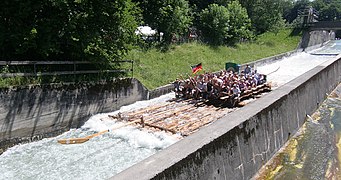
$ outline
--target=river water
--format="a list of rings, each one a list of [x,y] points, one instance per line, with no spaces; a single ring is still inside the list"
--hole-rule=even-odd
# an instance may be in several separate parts
[[[285,147],[284,146],[278,154],[260,171],[261,173],[254,179],[272,179],[295,180],[318,180],[325,179],[336,180],[341,179],[341,166],[340,162],[341,158],[341,85],[339,85],[337,89],[329,96],[315,113],[307,118],[307,120],[295,137],[290,140]]]
[[[110,113],[93,115],[80,129],[72,129],[59,136],[51,138],[47,138],[40,141],[14,146],[3,153],[0,157],[0,179],[87,179],[105,179],[111,177],[138,162],[180,140],[180,136],[170,134],[163,132],[151,132],[130,126],[113,131],[91,139],[87,143],[68,145],[57,144],[57,140],[72,137],[83,137],[97,132],[115,127],[118,123],[109,118],[108,115],[113,115],[122,112],[136,109],[162,103],[174,97],[174,92],[155,99],[147,101],[141,101],[128,106],[123,107],[118,111]],[[268,81],[271,81],[275,88],[279,87],[320,64],[333,57],[326,55],[312,55],[309,53],[303,52],[276,62],[257,67],[255,68],[261,73],[268,74]],[[318,53],[325,54],[327,50],[331,55],[334,52],[332,48],[337,49],[339,41],[328,43],[327,49],[321,49],[313,53]],[[336,122],[334,127],[341,129],[341,121],[339,126]],[[333,115],[339,113],[338,118],[340,120],[340,111],[334,111]],[[332,101],[337,103],[337,100]],[[337,107],[340,108],[340,103]]]

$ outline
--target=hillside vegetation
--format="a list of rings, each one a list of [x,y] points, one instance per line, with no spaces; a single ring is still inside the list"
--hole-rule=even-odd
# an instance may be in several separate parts
[[[195,42],[178,45],[173,45],[169,51],[163,52],[157,49],[153,49],[146,51],[138,50],[136,49],[129,52],[126,58],[135,61],[134,66],[134,77],[138,79],[149,89],[154,89],[160,86],[165,85],[173,81],[180,75],[187,77],[187,74],[192,76],[191,66],[202,62],[203,70],[198,73],[212,72],[224,69],[226,62],[232,62],[242,64],[286,52],[291,51],[296,49],[300,40],[301,36],[291,36],[291,29],[287,29],[274,33],[269,32],[261,35],[254,42],[238,43],[234,47],[222,46],[213,47]]]

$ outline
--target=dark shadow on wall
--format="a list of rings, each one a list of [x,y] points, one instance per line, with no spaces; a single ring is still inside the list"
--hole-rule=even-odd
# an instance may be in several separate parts
[[[305,31],[302,36],[301,41],[300,47],[298,47],[304,49],[307,48],[309,46],[310,38],[310,32],[309,31]]]
[[[37,135],[48,134],[55,132],[61,132],[73,128],[79,128],[91,115],[103,112],[108,112],[116,110],[123,105],[131,104],[133,101],[142,100],[145,96],[146,92],[139,92],[140,88],[140,84],[135,88],[131,78],[122,80],[100,83],[56,85],[49,85],[0,89],[0,102],[2,105],[0,108],[0,141],[13,138],[21,137],[32,138]],[[136,98],[128,98],[132,96]]]

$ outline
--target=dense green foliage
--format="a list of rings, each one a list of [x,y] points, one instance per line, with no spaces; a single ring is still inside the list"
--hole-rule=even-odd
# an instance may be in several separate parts
[[[241,6],[237,1],[233,1],[225,6],[227,7],[216,4],[212,4],[202,11],[200,15],[200,23],[199,29],[202,33],[205,40],[207,42],[214,45],[232,44],[243,38],[249,39],[252,35],[251,30],[251,22],[249,18],[245,9],[241,7]]]
[[[298,16],[302,11],[305,8],[309,6],[310,1],[308,0],[300,0],[296,2],[295,3],[290,0],[287,0],[289,1],[284,3],[283,16],[285,19],[287,23],[292,23]]]
[[[1,60],[99,60],[108,61],[119,58],[128,51],[135,40],[134,32],[138,24],[136,17],[139,11],[131,1],[127,0],[61,0],[34,1],[32,0],[2,0],[0,7],[0,56]]]
[[[318,19],[322,21],[326,21],[341,20],[341,0],[316,0],[312,2],[312,6],[319,12],[319,16]]]
[[[176,48],[182,47],[187,48],[194,46],[186,44],[180,45],[188,41],[197,40],[199,48],[205,47],[205,43],[210,43],[211,48],[220,49],[224,46],[241,47],[240,42],[249,43],[260,37],[265,33],[270,32],[280,33],[280,29],[287,27],[300,27],[306,9],[312,7],[319,11],[318,20],[341,20],[341,0],[209,0],[84,0],[48,0],[44,1],[24,0],[2,0],[0,4],[0,61],[54,61],[58,60],[79,61],[89,61],[104,62],[99,69],[120,68],[120,64],[111,63],[112,61],[127,58],[126,54],[130,52],[129,59],[135,60],[144,57],[148,60],[152,59],[144,55],[157,50],[152,47],[170,51],[161,51],[166,56],[172,56],[168,53],[182,53],[164,47],[171,47],[177,44]],[[135,35],[137,27],[147,25],[156,31],[161,36],[143,39]],[[158,61],[172,61],[165,63],[178,64],[175,58],[159,58]],[[190,56],[194,60],[182,59],[187,62],[198,61],[198,57]],[[140,52],[138,57],[133,56],[134,52]],[[143,52],[137,47],[144,47]],[[144,78],[143,74],[138,78]],[[159,85],[163,83],[154,83]]]
[[[202,32],[198,32],[206,41],[215,44],[228,44],[236,42],[242,39],[250,39],[251,29],[256,35],[269,31],[276,31],[284,26],[284,22],[291,23],[296,20],[303,8],[313,6],[319,13],[318,20],[341,20],[341,0],[317,0],[313,1],[305,0],[212,0],[104,0],[50,0],[44,1],[22,0],[2,0],[0,4],[0,60],[7,60],[98,60],[106,62],[122,58],[136,43],[135,29],[139,25],[149,25],[163,35],[163,43],[170,44],[174,38],[181,39],[186,39],[190,27],[201,27]]]
[[[234,47],[222,46],[211,47],[201,43],[187,43],[179,45],[173,45],[169,51],[163,52],[155,48],[147,51],[133,50],[128,54],[127,59],[135,59],[134,68],[134,77],[138,79],[146,86],[151,89],[170,83],[181,74],[186,77],[186,74],[191,75],[191,66],[201,62],[204,70],[199,73],[208,72],[214,72],[223,69],[226,62],[233,62],[241,64],[293,50],[296,48],[300,40],[300,36],[290,36],[291,29],[287,29],[277,32],[279,33],[267,33],[260,35],[256,41],[245,43],[237,43]]]
[[[183,35],[186,33],[192,22],[192,15],[191,17],[188,1],[184,0],[166,0],[162,1],[158,0],[144,0],[140,2],[140,6],[142,10],[145,23],[163,33],[163,42],[170,43],[174,35]]]
[[[204,37],[205,41],[214,45],[222,45],[227,39],[231,37],[231,36],[228,32],[230,27],[229,22],[229,13],[226,7],[215,4],[212,4],[208,6],[208,8],[203,10],[200,17],[201,17],[201,24],[200,28]]]
[[[241,6],[242,5],[237,2],[239,1],[232,1],[231,3],[227,4],[227,10],[229,13],[229,23],[230,27],[229,31],[228,31],[231,36],[232,37],[228,40],[233,42],[231,43],[234,43],[241,39],[250,39],[252,35],[251,28],[251,21],[248,16],[246,9]]]
[[[253,0],[252,2],[248,2],[252,5],[248,10],[249,16],[251,19],[253,27],[256,33],[259,34],[263,33],[277,27],[279,25],[281,25],[282,17],[282,9],[281,5],[280,0]],[[251,5],[246,5],[249,6]]]

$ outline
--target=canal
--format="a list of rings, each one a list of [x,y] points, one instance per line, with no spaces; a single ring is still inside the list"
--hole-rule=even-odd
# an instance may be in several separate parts
[[[149,101],[141,101],[131,105],[123,107],[118,111],[110,113],[93,115],[80,129],[72,129],[59,136],[51,138],[47,138],[40,141],[14,146],[3,153],[0,157],[0,170],[1,174],[0,179],[105,179],[113,176],[131,166],[173,144],[180,140],[179,136],[163,132],[150,132],[134,127],[125,127],[118,130],[101,135],[91,139],[87,143],[68,145],[57,144],[57,140],[72,137],[82,137],[115,127],[118,123],[107,117],[110,115],[114,115],[120,112],[128,111],[157,104],[161,104],[174,97],[174,93],[171,93]],[[338,40],[327,45],[328,49],[320,49],[313,54],[305,52],[299,53],[291,57],[285,58],[274,63],[264,65],[256,68],[260,73],[269,74],[268,79],[277,88],[333,57],[332,55],[324,55],[329,53],[333,54],[330,49],[337,49]],[[323,123],[319,121],[311,120],[311,126],[316,126]],[[330,125],[330,129],[341,128],[337,123]],[[340,106],[340,103],[336,109],[336,104],[332,114],[337,114],[337,110]],[[323,139],[312,142],[324,142]],[[316,151],[321,150],[316,144]],[[338,142],[334,139],[336,148]],[[334,97],[333,102],[337,102]],[[334,152],[327,148],[329,152]],[[324,143],[328,145],[333,143]],[[313,146],[310,143],[308,147]],[[321,129],[316,132],[325,130]],[[320,118],[324,117],[324,113]],[[302,163],[297,165],[300,167]],[[340,113],[338,117],[340,120]]]

